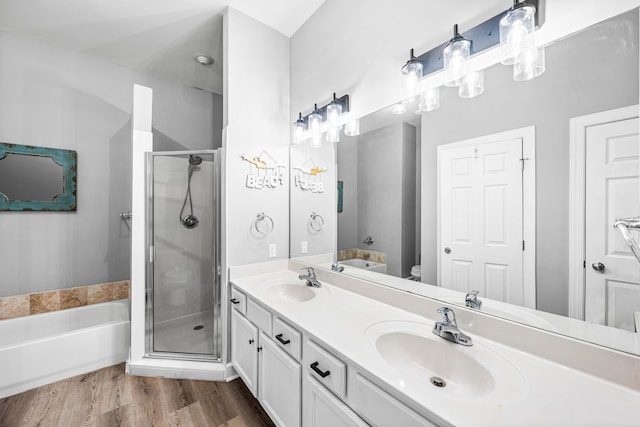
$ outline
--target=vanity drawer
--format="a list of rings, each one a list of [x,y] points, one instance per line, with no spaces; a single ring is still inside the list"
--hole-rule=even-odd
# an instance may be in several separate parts
[[[245,294],[238,290],[234,287],[232,287],[231,292],[231,299],[230,297],[231,306],[237,310],[241,313],[246,315],[246,298]]]
[[[248,297],[246,308],[246,315],[249,320],[266,334],[270,336],[272,335],[272,316],[270,312],[261,306],[252,299]]]
[[[301,359],[301,354],[302,338],[300,332],[290,326],[279,318],[274,319],[273,332],[273,338],[281,348],[298,361]]]
[[[340,398],[344,399],[346,392],[346,364],[315,343],[310,340],[305,340],[304,361],[307,370],[315,378]]]

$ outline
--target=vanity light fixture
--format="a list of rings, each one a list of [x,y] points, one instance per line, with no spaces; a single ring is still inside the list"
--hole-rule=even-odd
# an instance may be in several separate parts
[[[392,109],[392,113],[395,114],[400,115],[405,113],[406,111],[406,105],[404,101],[400,102],[399,102],[393,105]]]
[[[417,87],[418,83],[423,76],[423,63],[417,59],[414,54],[414,49],[410,49],[410,58],[401,69],[403,76],[402,82],[403,92],[403,98],[412,100],[416,95]]]
[[[518,81],[530,80],[542,74],[545,70],[545,51],[544,46],[537,48],[535,41],[535,30],[537,5],[529,2],[521,2],[514,0],[514,4],[499,21],[500,39],[504,56],[502,62],[506,65],[513,65],[513,79]]]
[[[349,95],[344,95],[338,98],[334,92],[331,102],[319,108],[316,103],[312,112],[305,116],[300,113],[298,118],[293,124],[293,144],[302,142],[308,138],[312,147],[318,148],[322,146],[323,132],[327,132],[326,138],[330,142],[338,142],[341,128],[344,121],[343,115],[349,111]]]
[[[535,30],[542,26],[540,8],[545,0],[514,0],[513,7],[462,33],[458,32],[458,26],[454,24],[454,35],[450,40],[418,56],[411,50],[410,59],[401,69],[404,81],[402,95],[404,100],[412,99],[418,89],[420,78],[415,79],[410,70],[420,69],[418,62],[422,65],[421,72],[423,77],[444,69],[445,85],[449,87],[458,87],[459,95],[464,98],[472,98],[484,92],[484,70],[471,70],[468,59],[474,55],[500,44],[504,52],[503,62],[513,66],[513,79],[519,81],[534,78],[543,73],[545,68],[544,47],[537,47],[534,38]],[[418,112],[431,111],[436,108],[427,107],[427,97],[433,99],[433,94],[421,96]],[[401,106],[396,104],[393,111],[401,114]],[[439,105],[439,100],[433,105]]]
[[[443,50],[445,75],[446,80],[445,85],[449,87],[455,87],[460,85],[464,76],[466,76],[469,72],[469,67],[467,60],[471,54],[471,42],[458,33],[458,24],[454,24],[454,36]]]

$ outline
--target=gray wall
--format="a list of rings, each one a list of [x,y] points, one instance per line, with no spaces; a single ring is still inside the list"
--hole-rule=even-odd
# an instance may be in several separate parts
[[[131,129],[132,85],[137,83],[154,88],[154,131],[157,149],[190,149],[213,148],[215,139],[220,136],[219,123],[213,119],[213,111],[219,111],[220,97],[207,92],[162,81],[86,55],[65,50],[34,40],[0,31],[0,141],[14,143],[76,150],[78,154],[78,212],[0,212],[0,297],[126,279],[130,278],[130,230],[118,215],[131,209]]]
[[[537,292],[537,309],[567,315],[568,305],[569,137],[569,118],[631,105],[638,104],[638,13],[637,9],[588,29],[546,48],[546,72],[539,78],[526,82],[513,82],[511,67],[496,65],[485,72],[485,92],[478,98],[467,100],[457,97],[457,90],[445,88],[441,89],[441,109],[422,115],[422,220],[422,247],[423,281],[432,283],[424,271],[435,272],[435,256],[426,256],[436,247],[436,205],[426,200],[435,200],[436,188],[436,146],[443,144],[532,125],[536,125],[536,140]]]
[[[338,239],[338,249],[359,248],[384,252],[387,256],[387,273],[406,278],[415,262],[416,174],[416,128],[404,122],[378,129],[347,140],[346,145],[338,144],[338,179],[345,181],[344,212],[339,214]],[[369,235],[374,239],[374,245],[368,246],[361,242]]]

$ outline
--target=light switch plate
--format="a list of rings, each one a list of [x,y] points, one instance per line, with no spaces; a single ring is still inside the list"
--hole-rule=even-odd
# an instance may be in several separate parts
[[[308,242],[306,241],[301,241],[301,253],[304,254],[308,252]]]
[[[277,248],[275,243],[271,243],[273,244],[269,244],[269,256],[270,258],[278,256],[277,255]]]

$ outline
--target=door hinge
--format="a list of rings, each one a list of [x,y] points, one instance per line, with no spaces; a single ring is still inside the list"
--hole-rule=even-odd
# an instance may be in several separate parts
[[[525,161],[530,160],[530,158],[521,158],[519,159],[521,162],[521,167],[522,171],[524,171],[525,165]]]
[[[583,268],[586,268],[586,260],[583,260]]]
[[[525,251],[525,242],[523,239],[522,244],[522,251]]]

